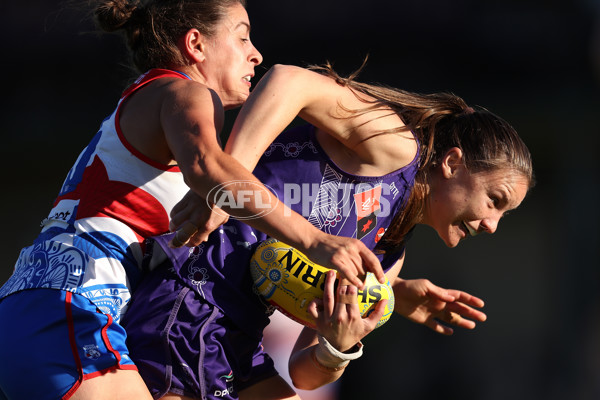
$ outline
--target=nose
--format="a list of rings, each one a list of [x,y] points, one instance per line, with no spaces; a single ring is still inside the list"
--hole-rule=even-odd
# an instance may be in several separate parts
[[[253,44],[249,59],[251,63],[253,63],[255,66],[261,64],[263,60],[263,56],[261,54],[256,48]]]
[[[494,218],[488,218],[481,220],[481,221],[480,225],[483,230],[484,231],[488,233],[493,234],[497,229],[500,218],[492,217]]]

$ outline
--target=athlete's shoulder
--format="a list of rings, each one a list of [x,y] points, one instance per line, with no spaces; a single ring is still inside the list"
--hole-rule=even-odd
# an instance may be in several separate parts
[[[203,109],[222,109],[223,105],[218,95],[214,90],[203,84],[195,81],[183,80],[172,78],[166,78],[156,83],[157,90],[160,91],[164,101],[171,102],[173,106],[179,109],[183,109],[191,107],[200,107]]]

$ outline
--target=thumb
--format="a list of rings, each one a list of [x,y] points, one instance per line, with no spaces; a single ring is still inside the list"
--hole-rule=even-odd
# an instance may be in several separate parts
[[[319,299],[315,299],[311,301],[307,307],[307,310],[310,315],[316,320],[318,319],[320,314],[319,308],[323,309],[322,301]]]
[[[368,316],[366,319],[368,322],[370,326],[375,327],[376,325],[380,320],[383,315],[384,315],[386,306],[388,302],[388,300],[386,299],[382,299],[376,304],[374,309],[373,310]]]

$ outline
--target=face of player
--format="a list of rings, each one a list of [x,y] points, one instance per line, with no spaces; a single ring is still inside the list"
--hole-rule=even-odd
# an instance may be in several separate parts
[[[498,226],[500,219],[509,211],[518,207],[525,197],[529,187],[528,180],[522,175],[511,170],[503,169],[486,172],[470,173],[461,162],[451,167],[443,164],[438,168],[430,186],[430,193],[427,200],[423,223],[432,226],[448,247],[455,247],[462,240],[470,236],[474,236],[482,232],[494,233]]]
[[[262,56],[250,41],[250,24],[246,10],[242,5],[238,4],[231,7],[227,16],[220,24],[215,35],[207,39],[204,52],[206,58],[200,67],[203,74],[207,80],[207,85],[218,93],[225,109],[233,108],[241,105],[249,96],[251,84],[250,80],[254,75],[254,68],[262,62]]]

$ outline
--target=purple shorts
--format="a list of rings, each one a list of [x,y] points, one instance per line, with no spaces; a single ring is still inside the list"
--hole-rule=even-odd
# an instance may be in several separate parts
[[[277,374],[272,359],[263,351],[261,339],[253,338],[239,328],[218,308],[206,302],[198,293],[181,283],[176,276],[165,268],[158,268],[145,278],[137,289],[122,323],[128,332],[128,347],[141,375],[155,398],[171,393],[190,397],[207,398],[238,399],[238,393],[245,388]]]
[[[14,293],[0,300],[0,320],[2,324],[0,331],[0,399],[4,396],[10,399],[68,399],[77,389],[83,380],[89,379],[117,369],[136,369],[128,355],[128,351],[125,344],[126,337],[124,328],[113,321],[109,315],[103,313],[85,297],[65,291],[54,289],[32,289]]]

